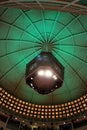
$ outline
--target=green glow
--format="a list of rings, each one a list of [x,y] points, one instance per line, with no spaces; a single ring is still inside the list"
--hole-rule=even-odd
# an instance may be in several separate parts
[[[83,15],[77,15],[77,16],[67,13],[53,11],[33,10],[25,11],[10,8],[6,9],[1,7],[0,10],[0,85],[8,91],[21,99],[34,103],[39,104],[55,104],[67,102],[77,98],[81,96],[85,93],[87,92],[87,53],[87,16]],[[40,52],[44,50],[43,44],[49,44],[50,50],[53,54],[65,68],[65,70],[64,83],[62,87],[51,94],[44,96],[40,95],[36,92],[27,86],[25,82],[25,72],[26,64],[39,54]]]

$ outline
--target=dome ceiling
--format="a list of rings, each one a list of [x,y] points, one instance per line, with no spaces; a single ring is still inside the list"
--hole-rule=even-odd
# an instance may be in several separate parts
[[[79,15],[61,12],[57,11],[33,10],[26,10],[26,11],[18,9],[9,8],[1,7],[0,10],[0,85],[7,91],[18,98],[32,103],[39,104],[59,104],[74,100],[80,97],[86,93],[87,93],[87,16],[85,15]],[[44,96],[36,92],[27,85],[25,81],[25,74],[26,64],[32,60],[35,57],[42,51],[43,51],[47,48],[45,47],[48,47],[50,51],[59,61],[65,68],[64,81],[63,86],[52,93]]]

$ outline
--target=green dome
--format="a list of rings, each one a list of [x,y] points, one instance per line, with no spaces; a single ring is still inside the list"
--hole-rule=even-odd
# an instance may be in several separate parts
[[[60,12],[56,11],[40,10],[29,10],[24,11],[19,9],[7,8],[2,8],[1,6],[0,11],[0,84],[6,91],[20,99],[36,104],[42,104],[46,105],[51,104],[61,104],[66,102],[71,101],[80,97],[87,93],[87,16],[83,15],[76,15],[68,13]],[[25,74],[26,64],[28,63],[39,54],[40,54],[40,52],[46,50],[44,49],[49,48],[50,51],[59,62],[63,65],[65,69],[63,86],[52,93],[44,96],[36,92],[27,85],[25,79]]]

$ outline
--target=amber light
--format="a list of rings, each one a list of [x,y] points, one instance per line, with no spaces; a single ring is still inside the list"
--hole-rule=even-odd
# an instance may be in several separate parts
[[[77,115],[81,113],[83,113],[87,112],[87,95],[85,95],[82,97],[78,99],[71,102],[65,103],[66,104],[56,105],[44,105],[32,104],[28,102],[23,101],[11,95],[4,90],[0,88],[0,98],[1,96],[0,104],[2,107],[3,108],[10,109],[8,110],[12,111],[17,114],[21,115],[25,117],[29,117],[33,118],[33,117],[37,119],[37,118],[48,119],[46,118],[52,119],[59,118],[63,119],[64,118],[70,118]]]

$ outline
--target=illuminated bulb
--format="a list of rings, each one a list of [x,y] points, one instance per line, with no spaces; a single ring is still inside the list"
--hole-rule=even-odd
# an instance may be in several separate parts
[[[39,70],[38,73],[39,76],[44,76],[44,71],[43,70]]]
[[[46,78],[47,77],[51,77],[52,76],[52,72],[50,70],[46,70],[45,73]]]
[[[33,86],[33,84],[31,83],[32,88]]]
[[[56,80],[57,80],[57,76],[55,75],[53,75],[53,79]]]
[[[86,116],[83,117],[86,118]]]
[[[55,87],[57,88],[59,86],[56,85]]]
[[[31,77],[31,80],[33,80],[33,77]]]
[[[50,77],[52,77],[52,72],[49,70],[39,70],[38,73],[39,76]]]

